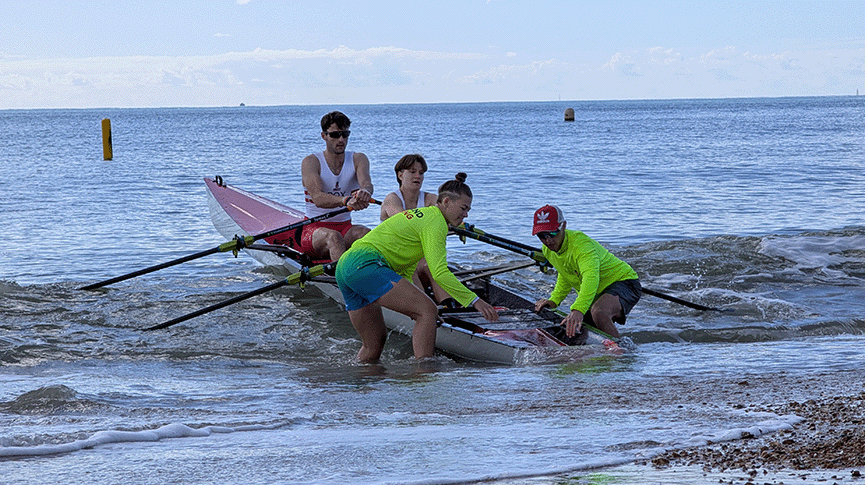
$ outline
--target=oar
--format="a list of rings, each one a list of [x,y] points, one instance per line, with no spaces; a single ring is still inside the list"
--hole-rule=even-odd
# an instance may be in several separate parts
[[[485,232],[477,228],[473,224],[467,223],[462,224],[466,230],[471,231],[477,234],[485,236],[492,239],[531,251],[538,251],[538,249],[523,243]]]
[[[464,235],[484,242],[528,256],[541,264],[549,264],[540,250],[529,246],[481,231],[473,226],[468,224],[469,230],[450,226],[450,230],[460,235]],[[673,302],[691,308],[704,311],[714,311],[723,312],[726,310],[687,301],[658,291],[643,287],[642,289],[643,293]],[[538,259],[538,254],[541,259]]]
[[[279,282],[245,293],[224,301],[156,325],[142,329],[146,331],[156,330],[166,328],[204,314],[276,289],[286,285],[301,284],[316,276],[327,273],[331,273],[336,268],[336,263],[330,263],[323,265],[318,265],[292,274]]]
[[[240,237],[236,235],[235,238],[216,247],[177,259],[106,280],[88,285],[81,288],[83,290],[92,290],[118,282],[189,261],[220,252],[234,251],[235,253],[258,240],[296,229],[300,227],[327,219],[352,210],[350,207],[345,207],[307,219],[257,235]],[[372,203],[381,204],[375,200],[371,200]]]
[[[460,277],[459,280],[464,283],[466,282],[499,274],[509,271],[525,268],[537,264],[533,261],[529,262],[510,264],[474,270],[466,270],[454,272],[454,275]]]
[[[477,232],[464,229],[459,227],[449,226],[449,230],[455,234],[468,237],[505,249],[521,254],[530,258],[540,264],[548,264],[547,260],[540,250],[532,248],[526,249],[520,245],[514,244],[500,240],[502,238],[494,238],[487,234],[480,234]]]
[[[714,307],[710,307],[688,301],[666,294],[657,291],[646,287],[642,287],[642,292],[646,294],[670,301],[687,307],[703,311],[715,311],[722,312],[729,311],[727,312],[735,311],[732,309],[723,309]]]

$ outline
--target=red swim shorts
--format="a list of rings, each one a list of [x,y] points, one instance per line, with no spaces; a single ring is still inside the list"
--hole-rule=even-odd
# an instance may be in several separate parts
[[[304,253],[312,256],[315,260],[314,249],[312,243],[312,236],[316,229],[321,228],[326,228],[338,231],[343,237],[352,226],[352,221],[334,222],[321,221],[304,226],[300,241],[300,250]]]

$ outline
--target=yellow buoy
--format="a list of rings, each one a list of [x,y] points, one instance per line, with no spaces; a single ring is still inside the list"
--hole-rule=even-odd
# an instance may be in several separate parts
[[[112,160],[113,156],[112,140],[111,135],[111,128],[110,119],[102,119],[102,130],[103,150],[104,160]]]
[[[574,121],[575,117],[574,109],[570,108],[565,109],[564,120],[567,121]]]

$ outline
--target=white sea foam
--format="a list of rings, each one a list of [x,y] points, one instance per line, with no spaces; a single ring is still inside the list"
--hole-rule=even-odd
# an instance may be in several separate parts
[[[769,236],[763,238],[758,247],[758,253],[772,257],[783,258],[794,263],[799,270],[817,270],[833,278],[841,278],[850,277],[845,272],[834,268],[844,263],[855,262],[861,263],[861,257],[845,255],[847,251],[859,255],[865,246],[865,235],[858,234],[847,236],[835,236],[807,235],[791,237]]]
[[[88,438],[67,443],[59,444],[46,444],[28,447],[24,446],[4,447],[0,448],[0,456],[7,457],[41,456],[67,453],[90,449],[104,444],[131,442],[154,442],[171,438],[191,438],[206,437],[214,433],[228,433],[236,431],[232,428],[216,426],[210,426],[199,428],[194,428],[178,423],[174,423],[153,430],[127,431],[112,430],[108,431],[99,431]]]
[[[747,436],[755,437],[773,433],[783,430],[789,430],[796,424],[805,419],[795,415],[789,415],[779,416],[775,415],[772,419],[761,421],[752,426],[720,430],[713,434],[708,436],[704,435],[694,437],[682,443],[685,447],[700,446],[704,446],[710,444],[741,439]]]
[[[470,423],[464,422],[457,426],[419,422],[406,426],[415,420],[409,412],[383,413],[376,418],[386,426],[364,427],[363,432],[349,429],[305,427],[287,429],[282,425],[252,425],[236,427],[210,426],[195,428],[177,422],[152,430],[130,431],[100,431],[88,438],[64,444],[0,448],[1,457],[22,457],[64,454],[116,443],[155,442],[168,439],[205,438],[217,433],[235,434],[231,448],[248,450],[251,445],[269,458],[274,452],[273,446],[285,450],[286,456],[298,477],[317,478],[320,483],[344,483],[356,477],[351,470],[370,468],[377,479],[363,480],[368,483],[451,484],[551,476],[615,466],[652,458],[667,450],[740,439],[748,435],[758,436],[789,428],[802,419],[796,416],[732,410],[728,416],[735,427],[694,430],[689,424],[675,420],[645,420],[644,416],[653,415],[654,409],[620,409],[612,406],[587,412],[578,426],[555,417],[523,423],[488,416]],[[339,454],[343,472],[337,472],[323,480],[319,466],[322,452]],[[400,457],[396,462],[369,464],[367,450],[371,447],[388,456]],[[179,447],[197,454],[212,453],[212,446],[164,444],[166,449],[175,450]],[[637,429],[643,441],[631,442]],[[442,415],[446,422],[454,418]]]

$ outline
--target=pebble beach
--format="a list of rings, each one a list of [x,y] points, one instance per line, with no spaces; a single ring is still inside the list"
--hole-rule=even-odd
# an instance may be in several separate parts
[[[741,439],[699,447],[671,450],[638,465],[652,467],[652,471],[646,470],[648,476],[673,476],[686,470],[699,476],[697,469],[701,470],[706,483],[780,484],[803,483],[865,483],[865,398],[863,374],[859,372],[846,372],[837,374],[803,378],[792,376],[747,378],[727,383],[723,390],[729,397],[728,405],[750,411],[796,416],[802,419],[790,429],[762,435],[744,432]]]

